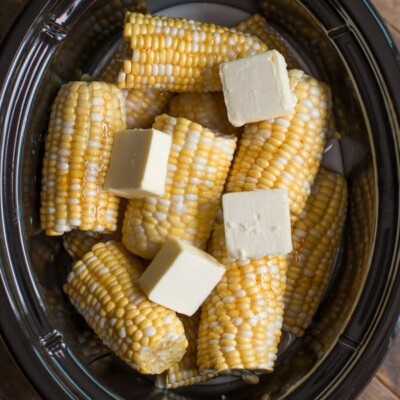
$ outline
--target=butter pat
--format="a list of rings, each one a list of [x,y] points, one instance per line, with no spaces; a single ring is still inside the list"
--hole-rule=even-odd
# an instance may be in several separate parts
[[[160,196],[164,195],[167,172],[168,161],[172,140],[170,135],[154,129],[136,129],[117,132],[114,139],[109,168],[106,176],[104,188],[107,191],[128,199],[142,197]]]
[[[248,123],[261,121],[289,114],[293,112],[296,104],[296,98],[290,87],[288,74],[285,59],[278,51],[273,50],[261,54],[233,61],[220,64],[219,68],[225,102],[227,109],[229,122],[234,126],[238,127]]]
[[[216,259],[203,251],[195,247],[175,239],[169,239],[164,245],[140,278],[138,282],[150,300],[185,315],[190,316],[195,313],[223,276],[225,269]]]
[[[235,259],[260,258],[265,256],[282,255],[289,253],[292,249],[290,216],[288,195],[286,189],[271,189],[267,190],[260,190],[245,192],[224,194],[222,198],[226,244],[228,256]]]

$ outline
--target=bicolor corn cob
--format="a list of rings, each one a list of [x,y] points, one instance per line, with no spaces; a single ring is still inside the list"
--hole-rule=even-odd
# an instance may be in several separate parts
[[[299,218],[292,226],[292,235],[293,251],[288,256],[287,282],[285,296],[284,330],[292,333],[297,336],[302,336],[310,324],[315,313],[320,303],[332,271],[335,255],[338,249],[345,219],[347,202],[347,192],[346,181],[342,175],[320,168],[305,207]]]
[[[143,89],[128,89],[123,91],[126,101],[126,116],[127,128],[130,129],[140,128],[145,129],[151,127],[156,117],[157,116],[164,112],[171,97],[172,93],[157,90],[148,88]],[[122,38],[117,48],[108,64],[100,74],[100,79],[106,82],[116,83],[120,67],[123,61],[123,58],[126,51],[123,46],[127,46],[127,44]]]
[[[97,82],[72,82],[62,86],[53,105],[49,126],[49,130],[45,143],[45,154],[43,164],[40,216],[42,227],[48,235],[60,235],[73,229],[100,231],[114,231],[116,227],[119,201],[117,197],[102,190],[115,132],[125,127],[124,102],[120,91],[113,85]]]
[[[164,389],[169,389],[196,384],[210,379],[213,375],[201,375],[197,366],[197,341],[200,318],[200,314],[199,312],[191,317],[183,316],[181,318],[185,329],[185,333],[189,344],[183,359],[178,363],[157,377],[155,383],[157,387]]]
[[[286,267],[286,256],[234,261],[226,257],[224,229],[222,224],[218,224],[215,229],[212,238],[209,252],[227,267],[225,275],[202,305],[199,331],[197,361],[201,373],[219,373],[237,370],[272,371],[277,357],[278,345],[280,340],[283,315],[283,299],[285,287]],[[244,373],[247,371],[238,371]]]
[[[89,327],[84,327],[80,324],[79,329],[75,329],[79,323],[75,324],[77,320],[75,310],[71,304],[65,303],[63,294],[61,288],[57,287],[46,291],[45,296],[45,302],[52,319],[55,323],[58,329],[63,332],[63,336],[73,350],[79,357],[81,361],[86,365],[90,364],[90,370],[97,372],[103,371],[110,359],[100,357],[112,351],[97,337]],[[93,359],[97,361],[92,363]],[[96,360],[99,355],[100,359]]]
[[[99,74],[99,80],[110,83],[117,83],[118,77],[120,70],[121,66],[123,63],[125,56],[129,51],[129,44],[125,40],[121,38],[116,44],[116,48],[111,57],[103,68]]]
[[[179,92],[186,91],[196,92],[221,91],[221,84],[219,76],[219,64],[224,62],[264,52],[268,49],[262,41],[253,36],[224,27],[183,19],[174,19],[162,16],[145,15],[138,13],[126,13],[123,37],[130,47],[125,55],[118,78],[118,87],[127,88],[142,89],[148,87]]]
[[[335,285],[321,311],[320,317],[312,326],[305,337],[316,353],[319,359],[323,357],[337,344],[337,339],[346,327],[356,306],[360,290],[364,285],[367,278],[371,260],[371,255],[376,232],[376,215],[377,211],[376,184],[376,178],[372,161],[368,160],[370,164],[365,163],[361,169],[352,172],[351,187],[349,184],[348,226],[346,230],[346,237],[340,273],[335,281]]]
[[[125,250],[122,245],[112,242],[97,244],[79,261],[74,264],[71,272],[68,276],[68,281],[64,286],[64,290],[73,304],[100,338],[123,360],[132,367],[140,372],[147,374],[161,373],[181,360],[188,344],[182,323],[174,312],[149,301],[138,285],[137,281],[144,269],[140,261]]]
[[[250,191],[255,189],[286,188],[288,192],[292,220],[298,218],[304,208],[320,164],[326,140],[331,105],[330,90],[326,85],[298,70],[290,70],[289,74],[291,86],[297,98],[297,103],[294,113],[274,119],[246,125],[238,146],[238,150],[233,163],[228,180],[227,187],[228,192]]]
[[[237,135],[238,129],[232,126],[228,121],[226,108],[223,95],[221,92],[215,92],[211,93],[183,93],[172,98],[169,104],[169,115],[176,117],[182,117],[198,123],[204,127],[213,131],[229,135]]]
[[[298,63],[295,58],[291,50],[285,42],[279,33],[272,27],[268,23],[265,18],[259,14],[255,14],[251,16],[251,17],[237,25],[235,28],[236,30],[250,34],[255,36],[262,40],[270,50],[274,49],[280,52],[285,58],[288,68],[298,68]]]
[[[74,259],[81,259],[87,253],[88,253],[95,244],[107,240],[109,240],[108,235],[100,235],[96,232],[74,230],[63,235],[63,246],[69,255]]]
[[[141,128],[143,129],[150,128],[154,122],[156,117],[164,112],[171,97],[172,97],[172,93],[149,89],[137,90],[131,89],[125,91],[126,99],[126,111],[127,127],[128,129]]]
[[[200,248],[204,249],[211,233],[226,179],[236,145],[236,140],[231,138],[217,137],[214,133],[191,121],[183,118],[175,118],[164,114],[156,118],[154,128],[172,135],[172,145],[168,163],[168,169],[165,192],[161,198],[150,197],[130,200],[125,215],[123,226],[123,244],[132,252],[144,258],[153,258],[162,246],[166,239],[171,237],[184,240]]]

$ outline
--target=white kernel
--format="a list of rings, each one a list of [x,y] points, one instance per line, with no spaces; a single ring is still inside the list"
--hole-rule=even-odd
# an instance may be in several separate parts
[[[92,100],[93,105],[103,105],[104,103],[104,99],[100,97],[94,97]]]
[[[165,75],[170,76],[174,75],[173,74],[173,68],[171,64],[166,64],[165,69]]]
[[[283,118],[279,118],[275,119],[275,121],[276,124],[286,128],[289,128],[290,126],[290,122],[287,120]]]
[[[69,168],[69,167],[68,163],[59,162],[57,165],[57,169],[60,170],[68,170]]]
[[[319,109],[315,108],[314,107],[311,111],[311,117],[316,119],[320,118],[320,113]]]
[[[195,156],[195,160],[194,158],[195,162],[196,162],[200,164],[205,164],[207,163],[207,159],[204,157],[197,156],[196,158]]]
[[[301,156],[297,155],[294,155],[293,158],[297,163],[301,165],[304,164],[305,161],[304,160]]]
[[[71,228],[67,225],[57,223],[56,225],[55,223],[54,230],[57,232],[67,232],[71,230]]]
[[[200,180],[198,178],[192,177],[189,179],[189,183],[193,184],[194,185],[198,185],[200,184]]]
[[[64,149],[62,148],[58,150],[58,155],[62,157],[66,157],[70,155],[70,151],[68,149]]]
[[[284,165],[286,165],[288,162],[289,161],[281,157],[276,157],[276,159],[275,160],[281,164]]]
[[[101,143],[97,141],[90,140],[89,142],[88,140],[88,147],[97,148],[101,148]]]
[[[286,177],[289,181],[293,182],[295,180],[293,176],[294,175],[292,175],[289,173],[285,171],[285,172],[282,173],[282,176]]]
[[[167,218],[167,214],[161,212],[157,212],[155,213],[155,217],[158,221],[162,221],[166,219]]]
[[[87,269],[87,268],[86,264],[82,264],[74,271],[76,275],[78,275],[82,273],[83,271]]]
[[[223,301],[224,303],[229,304],[234,302],[234,297],[232,296],[228,296],[224,298]]]
[[[152,74],[156,76],[158,76],[159,71],[158,66],[157,64],[153,64],[152,67]]]
[[[321,94],[321,90],[319,86],[312,86],[310,89],[310,93],[315,96],[319,96]]]
[[[166,43],[166,48],[170,48],[172,45],[172,43],[173,41],[171,36],[166,36],[166,40],[165,45]]]
[[[118,331],[118,333],[119,339],[120,337],[122,339],[126,337],[126,332],[125,327],[121,327]]]
[[[102,121],[103,119],[103,115],[99,113],[91,113],[90,116],[91,120],[94,121]]]
[[[147,328],[143,331],[144,336],[149,337],[150,337],[156,334],[157,331],[155,327],[151,326]]]
[[[83,191],[84,196],[90,197],[94,197],[97,196],[97,191],[95,190],[84,190],[84,193]]]
[[[169,316],[164,316],[166,317],[162,317],[164,318],[162,319],[165,324],[169,324],[173,323],[173,319]]]
[[[98,272],[97,274],[100,276],[101,276],[109,272],[109,269],[106,267],[102,267]]]
[[[231,333],[224,333],[222,336],[223,339],[234,339],[235,337],[235,335]]]

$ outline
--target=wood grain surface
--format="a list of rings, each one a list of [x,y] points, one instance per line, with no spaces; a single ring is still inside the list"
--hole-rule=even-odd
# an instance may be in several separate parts
[[[384,19],[386,23],[389,28],[393,38],[396,43],[398,48],[400,48],[400,0],[372,0],[373,3],[381,15]]]

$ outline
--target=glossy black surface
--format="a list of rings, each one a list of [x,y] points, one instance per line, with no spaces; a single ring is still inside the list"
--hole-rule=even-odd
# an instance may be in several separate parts
[[[305,337],[295,343],[279,360],[274,374],[264,377],[258,386],[239,384],[195,387],[179,390],[182,399],[224,399],[289,398],[297,399],[354,398],[367,383],[387,350],[400,309],[400,276],[398,260],[399,208],[399,144],[400,86],[399,57],[367,1],[271,0],[267,2],[216,1],[252,11],[261,10],[297,51],[305,68],[330,84],[333,92],[336,124],[347,140],[349,152],[344,151],[346,172],[350,190],[349,213],[339,269],[327,299]],[[61,290],[70,263],[60,248],[59,240],[45,237],[39,228],[38,213],[42,148],[51,103],[60,84],[94,68],[93,64],[114,39],[125,7],[142,7],[141,3],[130,0],[92,1],[76,0],[36,1],[29,2],[0,50],[0,121],[1,133],[0,188],[1,228],[0,310],[1,334],[33,386],[45,398],[76,398],[97,399],[121,397],[129,399],[153,399],[178,398],[175,392],[163,393],[153,387],[151,379],[140,376],[106,353],[105,349],[71,307]],[[151,1],[152,11],[185,1]],[[351,155],[355,148],[358,157]]]

